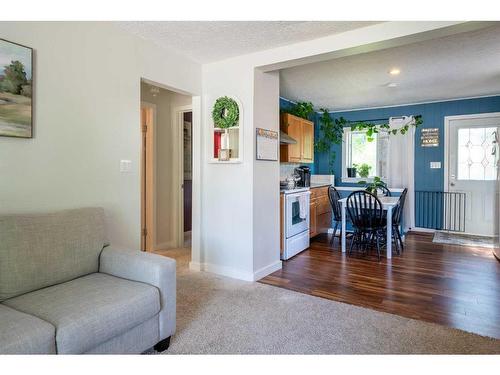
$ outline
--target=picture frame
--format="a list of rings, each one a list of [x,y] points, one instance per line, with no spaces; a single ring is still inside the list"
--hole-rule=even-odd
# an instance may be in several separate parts
[[[0,39],[0,137],[29,138],[33,137],[33,110],[34,56],[33,48],[1,38]]]
[[[276,131],[259,128],[256,128],[256,160],[273,161],[278,161],[279,137],[279,133]]]

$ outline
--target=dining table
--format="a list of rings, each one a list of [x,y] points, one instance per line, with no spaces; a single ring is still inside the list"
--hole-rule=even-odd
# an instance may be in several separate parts
[[[380,200],[382,205],[382,209],[387,212],[387,230],[386,234],[387,238],[386,245],[386,255],[387,259],[392,259],[392,219],[393,209],[397,206],[399,201],[399,197],[385,196],[376,197]],[[347,198],[342,198],[338,201],[341,203],[341,223],[342,227],[341,240],[341,247],[342,253],[346,253],[346,215]]]

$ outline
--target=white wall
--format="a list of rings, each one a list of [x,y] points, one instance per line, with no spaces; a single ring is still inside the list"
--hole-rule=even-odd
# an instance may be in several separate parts
[[[253,278],[253,204],[252,199],[253,175],[253,69],[245,64],[220,63],[203,67],[203,116],[201,137],[202,141],[202,185],[201,197],[202,203],[201,212],[202,242],[199,258],[193,257],[193,266],[226,275],[249,280]],[[211,109],[215,100],[224,95],[236,97],[243,105],[240,114],[244,142],[242,146],[243,162],[239,164],[215,164],[209,163],[212,138],[210,134]]]
[[[189,60],[163,50],[145,41],[126,34],[109,23],[70,22],[66,23],[42,22],[0,22],[0,34],[2,38],[29,46],[35,49],[34,86],[34,139],[19,139],[0,137],[0,212],[34,212],[84,206],[102,206],[107,211],[109,238],[113,244],[138,249],[140,245],[140,116],[140,81],[141,77],[197,95],[201,92],[201,67]],[[132,172],[124,174],[119,172],[119,159],[132,160]]]
[[[266,161],[256,160],[254,155],[253,182],[253,264],[254,279],[258,279],[281,268],[280,253],[280,221],[279,184],[280,176],[279,161]],[[254,103],[253,120],[254,128],[263,128],[279,132],[280,125],[279,110],[279,72],[265,73],[255,68],[254,81]]]
[[[193,102],[191,97],[160,88],[158,93],[155,97],[150,93],[151,86],[143,82],[141,85],[141,101],[150,103],[156,106],[155,142],[156,152],[156,229],[155,243],[152,245],[156,249],[165,249],[175,247],[178,226],[180,222],[178,211],[179,205],[178,187],[180,183],[177,178],[178,170],[178,149],[176,144],[178,131],[174,128],[180,124],[174,123],[172,114],[175,107],[190,105]]]

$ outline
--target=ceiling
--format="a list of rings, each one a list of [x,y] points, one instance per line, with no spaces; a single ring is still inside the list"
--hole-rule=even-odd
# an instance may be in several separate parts
[[[384,106],[487,95],[500,94],[500,23],[487,28],[393,48],[284,69],[280,73],[280,96],[296,101],[310,101],[318,108],[327,108],[331,110],[341,110]],[[394,67],[400,68],[401,73],[395,77],[387,73]],[[397,83],[395,88],[386,87],[390,83]]]
[[[164,48],[171,49],[200,63],[208,63],[232,57],[326,36],[340,33],[375,24],[376,22],[327,21],[323,22],[311,21],[227,21],[159,21],[155,22],[138,21],[134,22],[117,22],[119,27],[135,35],[151,41]]]

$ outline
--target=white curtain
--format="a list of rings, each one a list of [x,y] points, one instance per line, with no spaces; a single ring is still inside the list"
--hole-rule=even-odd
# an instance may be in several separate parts
[[[387,164],[388,168],[387,174],[388,186],[391,188],[407,188],[408,190],[404,209],[403,222],[405,231],[415,227],[415,209],[414,202],[415,198],[414,185],[414,161],[415,139],[415,127],[411,125],[405,135],[399,133],[395,135],[390,135],[388,148],[389,148]],[[391,124],[392,129],[398,128],[398,124]]]

